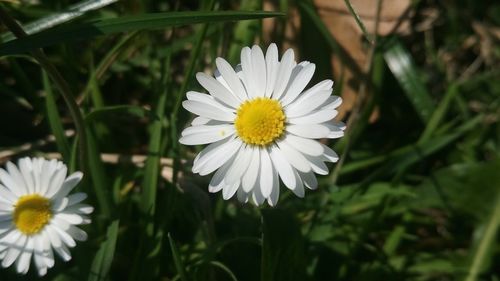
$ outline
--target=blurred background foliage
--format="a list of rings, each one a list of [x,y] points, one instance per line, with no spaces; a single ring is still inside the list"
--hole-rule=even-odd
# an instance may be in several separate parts
[[[85,182],[78,187],[90,194],[89,200],[96,208],[93,224],[86,227],[90,240],[75,247],[71,263],[58,262],[43,280],[264,280],[500,280],[499,230],[500,218],[500,1],[297,0],[107,1],[0,1],[3,8],[31,33],[43,29],[39,34],[15,41],[1,25],[0,64],[0,162],[27,156],[60,157],[74,169],[86,170]],[[192,116],[179,107],[187,89],[202,89],[192,78],[197,71],[213,72],[215,57],[223,56],[236,65],[241,48],[255,43],[264,47],[275,41],[282,50],[293,46],[300,59],[317,63],[316,81],[334,77],[336,94],[345,98],[340,118],[349,124],[346,137],[328,144],[342,156],[329,175],[320,177],[320,188],[300,199],[284,191],[277,208],[245,206],[207,192],[208,178],[190,174],[193,157],[201,148],[180,147],[177,137]],[[51,63],[62,73],[84,115],[87,134],[86,168],[79,166],[74,121],[58,90],[27,51],[42,46]],[[34,272],[19,277],[12,269],[1,269],[0,280],[36,280]],[[209,11],[239,11],[281,11],[285,16],[254,13],[223,15]],[[176,23],[173,14],[150,15],[150,13],[194,12]],[[267,16],[279,16],[263,20],[240,20]]]

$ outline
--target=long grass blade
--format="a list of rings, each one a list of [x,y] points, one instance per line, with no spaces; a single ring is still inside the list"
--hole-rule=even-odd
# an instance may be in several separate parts
[[[178,275],[182,281],[188,281],[187,275],[186,273],[184,264],[181,257],[177,246],[170,233],[168,233],[168,238],[174,262]]]
[[[410,53],[404,47],[399,41],[394,40],[385,52],[384,57],[389,68],[403,89],[408,99],[409,99],[423,123],[427,123],[430,119],[432,114],[435,110],[435,107],[430,95],[420,78]]]
[[[282,16],[282,13],[255,11],[234,11],[201,12],[198,11],[194,12],[177,12],[146,14],[135,16],[126,16],[118,18],[96,20],[78,24],[71,24],[57,27],[10,41],[0,45],[0,56],[18,54],[54,44],[71,42],[77,40],[87,39],[98,36],[137,30],[150,30],[161,29],[166,27],[192,24],[255,19]]]
[[[64,23],[75,19],[85,14],[86,12],[99,9],[116,2],[119,0],[86,0],[70,6],[69,6],[65,11],[54,13],[40,19],[27,24],[23,25],[23,28],[27,34],[33,34],[50,28]],[[15,37],[12,33],[8,32],[1,35],[1,39],[0,42],[6,42],[14,39]]]
[[[65,163],[69,163],[71,157],[70,155],[71,151],[69,143],[64,133],[64,130],[60,116],[58,112],[55,95],[48,76],[44,70],[42,74],[43,85],[46,96],[45,97],[45,106],[47,114],[47,117],[51,130],[55,137],[57,147],[61,154]]]
[[[115,251],[116,247],[116,243],[118,236],[119,225],[119,221],[115,219],[108,228],[107,233],[107,237],[105,241],[101,245],[98,251],[95,256],[91,266],[88,281],[101,281],[108,280],[108,276],[114,256]]]

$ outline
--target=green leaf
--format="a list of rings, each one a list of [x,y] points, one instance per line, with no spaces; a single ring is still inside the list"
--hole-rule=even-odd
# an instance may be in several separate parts
[[[118,237],[119,221],[115,219],[108,228],[107,233],[107,238],[101,245],[93,260],[91,267],[89,276],[87,281],[103,281],[108,279],[109,272],[114,256],[116,246],[116,242]]]
[[[18,54],[33,50],[39,48],[60,43],[64,43],[91,38],[98,36],[137,30],[154,30],[172,26],[187,25],[201,23],[231,21],[254,19],[282,16],[282,13],[255,11],[231,11],[203,12],[197,11],[195,12],[177,12],[145,14],[134,16],[126,16],[118,18],[96,20],[83,23],[60,26],[10,41],[0,45],[0,56]]]
[[[69,6],[66,10],[59,12],[51,14],[40,19],[29,23],[22,26],[24,30],[27,34],[33,34],[75,19],[85,14],[86,12],[99,9],[118,1],[116,0],[101,0],[97,1],[93,0],[85,0],[76,4]],[[0,42],[5,42],[11,40],[15,38],[13,34],[8,32],[1,35],[1,39]]]
[[[500,223],[500,174],[500,160],[486,163],[459,164],[440,170],[433,175],[431,179],[421,185],[420,200],[415,202],[415,208],[430,207],[445,207],[452,210],[455,213],[461,213],[475,218],[477,222],[476,228],[466,271],[467,275],[464,280],[469,281],[478,280],[479,275],[490,267],[497,241],[497,235]]]
[[[303,239],[301,235],[299,225],[295,218],[285,211],[277,209],[264,209],[262,212],[263,230],[262,237],[263,235],[261,278],[262,281],[284,281],[305,280],[305,267],[304,254]]]
[[[366,28],[357,12],[355,10],[350,1],[351,0],[344,0],[351,14],[354,18],[357,24],[360,28],[364,36],[369,43],[373,44],[373,41],[371,37],[368,33]]]
[[[111,187],[108,183],[108,180],[106,175],[105,170],[101,157],[100,151],[97,144],[95,134],[91,127],[87,125],[86,129],[88,138],[87,139],[88,144],[87,153],[88,153],[87,157],[89,173],[90,177],[92,181],[92,185],[99,204],[99,209],[101,213],[105,218],[110,218],[112,210],[110,199],[110,193]]]
[[[161,145],[164,133],[162,121],[164,118],[168,91],[167,87],[170,77],[169,73],[170,69],[170,54],[169,52],[165,61],[165,66],[168,68],[164,71],[161,83],[162,87],[156,105],[155,114],[159,118],[153,122],[148,147],[148,156],[145,165],[144,175],[142,183],[142,193],[140,209],[144,215],[153,217],[155,212],[155,206],[157,190],[158,179],[160,171]],[[152,235],[152,224],[148,224],[148,235]]]
[[[449,107],[451,100],[455,97],[458,92],[458,87],[455,83],[449,86],[449,87],[445,96],[439,104],[435,111],[433,113],[427,125],[418,142],[421,143],[427,141],[432,135],[436,130],[443,119]]]
[[[397,40],[393,40],[389,44],[384,54],[384,57],[389,68],[403,89],[407,97],[410,101],[422,121],[426,123],[430,120],[432,112],[435,112],[435,107],[430,95],[421,79],[420,78],[417,72],[417,68],[408,50]]]
[[[154,119],[158,120],[157,116],[151,113],[151,111],[145,108],[139,106],[129,105],[118,105],[116,106],[105,106],[101,108],[92,111],[86,115],[85,120],[87,122],[94,122],[99,120],[103,120],[113,115],[120,114],[127,114],[135,116],[139,118],[149,117],[153,117]]]
[[[185,271],[185,267],[176,244],[172,237],[170,233],[168,233],[168,237],[174,261],[175,266],[178,273],[178,275],[182,281],[188,281],[187,276]]]
[[[43,78],[43,85],[46,96],[45,97],[45,104],[47,115],[47,117],[51,130],[55,137],[57,146],[62,155],[63,159],[65,163],[70,163],[70,153],[71,149],[67,138],[64,132],[64,130],[58,110],[56,103],[56,99],[51,85],[48,76],[45,71],[42,72]]]

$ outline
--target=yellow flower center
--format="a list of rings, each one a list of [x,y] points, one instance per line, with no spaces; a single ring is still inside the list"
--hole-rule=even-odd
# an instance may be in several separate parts
[[[242,103],[237,112],[237,116],[235,122],[235,126],[238,135],[245,143],[253,145],[266,145],[272,142],[281,136],[285,128],[285,120],[286,118],[280,103],[276,100],[265,97],[263,98],[258,98]]]
[[[50,220],[52,216],[51,205],[48,199],[37,194],[33,194],[31,195],[27,195],[20,197],[15,206],[13,218],[14,223],[19,231],[20,231],[26,235],[33,235],[39,233],[43,228]]]

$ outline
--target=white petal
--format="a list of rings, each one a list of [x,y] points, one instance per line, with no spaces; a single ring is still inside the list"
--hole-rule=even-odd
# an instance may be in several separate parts
[[[8,211],[9,212],[13,211],[14,207],[14,204],[10,203],[6,203],[2,201],[0,201],[0,210],[4,211]]]
[[[18,197],[22,196],[25,193],[23,193],[21,188],[18,187],[16,183],[9,174],[8,172],[1,168],[0,169],[0,181],[3,185],[5,187]]]
[[[50,182],[57,168],[56,161],[54,159],[50,161],[42,160],[41,167],[42,167],[40,175],[40,183],[38,187],[37,193],[44,195],[46,194],[49,188]]]
[[[271,152],[270,156],[275,168],[278,172],[281,179],[287,188],[292,190],[296,188],[297,184],[296,178],[295,178],[292,166],[290,164],[277,146],[273,145],[271,148]]]
[[[255,83],[256,96],[264,96],[266,91],[266,81],[267,77],[266,70],[266,62],[262,50],[259,46],[255,45],[251,48],[252,60],[252,67],[254,80],[253,83]]]
[[[252,148],[247,146],[242,146],[237,154],[236,158],[232,164],[224,179],[225,185],[229,185],[235,182],[241,182],[241,179],[244,173],[247,169],[251,160],[252,156]]]
[[[78,171],[72,174],[67,178],[65,180],[62,185],[61,189],[53,196],[56,201],[59,197],[60,198],[64,197],[72,191],[81,180],[84,174]]]
[[[328,168],[321,158],[312,156],[304,155],[306,158],[311,167],[315,174],[316,173],[322,175],[327,175],[329,172]]]
[[[87,233],[79,228],[74,226],[71,226],[67,231],[68,234],[73,238],[78,241],[86,241],[88,237]]]
[[[205,126],[207,125],[188,127],[182,132],[183,136],[179,140],[179,142],[185,145],[196,145],[212,143],[226,138],[233,135],[235,131],[234,126],[235,125],[229,124],[223,125]]]
[[[295,195],[301,198],[305,197],[304,196],[304,188],[302,179],[299,174],[299,171],[298,171],[294,169],[294,171],[293,169],[295,179],[297,182],[297,187],[291,191],[295,194]]]
[[[288,49],[283,56],[279,66],[276,79],[276,83],[273,92],[273,99],[280,99],[285,89],[288,84],[295,62],[294,57],[294,53],[292,49]]]
[[[217,108],[223,111],[233,112],[235,110],[231,108],[224,105],[218,101],[212,96],[207,94],[202,93],[193,91],[188,91],[186,94],[188,100],[197,101]]]
[[[244,192],[245,191],[241,188],[238,188],[237,193],[237,198],[239,202],[243,203],[247,203],[249,198],[249,194]]]
[[[254,186],[252,189],[252,199],[255,205],[259,206],[260,205],[265,201],[265,199],[262,194],[261,191],[261,189],[259,185],[259,181],[256,181]]]
[[[311,112],[315,109],[319,107],[331,96],[332,91],[330,88],[329,90],[317,91],[310,95],[304,94],[294,102],[284,109],[288,118],[292,118],[302,116],[307,114]]]
[[[277,143],[281,151],[290,164],[298,170],[303,172],[307,172],[311,170],[311,168],[307,160],[304,156],[304,155],[299,152],[293,148],[285,142],[282,141]]]
[[[224,201],[225,200],[227,200],[234,196],[234,195],[238,189],[240,182],[238,181],[235,182],[230,184],[225,184],[222,191]]]
[[[62,243],[60,236],[59,236],[54,227],[50,224],[48,224],[45,228],[46,232],[51,244],[55,248],[61,247]]]
[[[240,102],[236,96],[236,95],[231,92],[213,77],[201,72],[196,74],[196,77],[201,86],[205,88],[214,98],[220,102],[229,106],[232,108],[239,108]]]
[[[16,262],[16,269],[18,273],[25,274],[28,272],[30,265],[31,258],[34,248],[34,240],[30,238],[29,237],[25,246]]]
[[[197,116],[199,117],[196,117],[192,120],[191,125],[193,126],[206,125],[209,121],[213,120],[208,118]]]
[[[17,202],[17,196],[13,194],[10,190],[1,184],[0,185],[0,202],[8,203],[11,205]],[[1,208],[0,206],[0,210],[4,210]]]
[[[54,249],[63,260],[67,262],[67,261],[71,260],[71,255],[69,249],[63,244],[62,244],[58,247],[54,248]]]
[[[299,151],[305,154],[313,156],[319,156],[323,154],[324,150],[320,143],[317,141],[288,134],[284,139],[285,143],[286,142],[294,148]]]
[[[228,62],[222,58],[218,57],[216,61],[217,68],[224,79],[228,85],[230,90],[237,96],[240,102],[246,100],[247,98],[246,92],[240,80],[232,66]]]
[[[216,154],[220,153],[225,149],[227,144],[235,140],[233,139],[235,138],[228,138],[230,139],[226,139],[213,143],[209,145],[200,152],[194,159],[192,169],[193,173],[199,173],[200,167],[204,165],[208,160]]]
[[[242,69],[241,74],[243,78],[243,82],[245,86],[247,94],[249,99],[257,98],[257,89],[255,84],[256,78],[253,76],[256,74],[253,69],[252,60],[252,50],[248,47],[244,47],[241,51],[241,67]]]
[[[58,218],[63,220],[71,224],[78,225],[76,224],[80,224],[84,221],[83,220],[81,216],[77,214],[74,214],[62,212],[57,214],[56,214],[55,218]],[[60,227],[64,229],[66,228]]]
[[[86,214],[90,214],[94,211],[94,207],[86,204],[76,204],[66,209],[65,211],[69,213]]]
[[[345,127],[341,127],[337,125],[335,123],[327,122],[326,123],[322,123],[322,125],[326,126],[330,131],[327,137],[330,138],[339,138],[343,136],[344,136],[344,131]],[[342,122],[342,124],[341,126],[344,124]]]
[[[322,104],[321,108],[324,109],[336,109],[342,102],[342,98],[338,96],[331,96]]]
[[[276,81],[277,72],[279,67],[278,56],[278,52],[276,44],[272,43],[273,44],[270,44],[266,52],[265,61],[266,59],[266,71],[267,79],[265,96],[270,98],[273,92]]]
[[[66,208],[69,202],[68,198],[67,197],[58,198],[58,199],[54,201],[53,202],[51,207],[53,211],[58,212],[59,212]]]
[[[87,198],[87,194],[85,193],[80,192],[72,194],[68,196],[67,197],[68,201],[67,206],[68,207],[72,206],[81,202]]]
[[[222,148],[223,150],[209,158],[200,168],[199,174],[203,176],[211,173],[220,167],[230,159],[234,153],[238,151],[242,144],[241,140],[235,139],[229,142]]]
[[[323,148],[324,152],[323,156],[329,161],[333,163],[337,162],[339,159],[339,158],[336,152],[329,147],[323,144],[321,144]]]
[[[294,124],[290,125],[286,125],[286,131],[287,131],[297,136],[298,136],[306,138],[313,138],[315,139],[328,137],[331,132],[328,127],[322,124],[302,124],[300,125]]]
[[[55,172],[52,177],[49,183],[47,191],[45,195],[46,197],[50,198],[60,190],[63,184],[67,174],[67,170],[66,166],[65,166]]]
[[[233,157],[227,161],[224,165],[219,168],[212,178],[209,184],[209,189],[208,187],[209,192],[214,193],[218,192],[223,188],[225,184],[224,182],[224,178],[227,172],[231,167],[237,155],[233,155]]]
[[[301,103],[308,100],[313,96],[318,94],[318,92],[324,91],[328,91],[332,90],[333,82],[333,81],[328,79],[320,82],[316,84],[312,87],[303,92],[295,101],[288,105],[288,107],[295,107],[297,103]],[[321,104],[322,106],[326,106],[327,104],[323,103],[325,104]]]
[[[252,148],[252,156],[251,161],[247,170],[243,177],[242,182],[242,187],[245,192],[248,193],[251,191],[257,181],[258,173],[259,175],[260,165],[260,151],[258,148],[254,148],[253,150]]]
[[[312,190],[316,189],[318,185],[318,183],[316,177],[312,171],[311,172],[305,173],[303,173],[299,172],[299,174],[302,179],[305,186]]]
[[[270,195],[272,191],[273,183],[273,174],[274,176],[273,166],[270,159],[268,150],[266,149],[261,149],[260,158],[260,166],[261,170],[260,175],[260,185],[262,194],[264,198],[268,198]]]
[[[203,103],[196,101],[188,100],[182,102],[183,107],[187,110],[193,113],[206,118],[223,121],[233,122],[236,117],[234,113],[222,110],[214,106]]]
[[[280,189],[278,173],[276,169],[273,169],[273,183],[272,190],[270,195],[267,199],[267,201],[269,205],[274,207],[277,203],[279,198]]]
[[[301,69],[297,76],[292,79],[294,79],[289,88],[281,100],[282,106],[286,106],[295,100],[304,89],[310,81],[314,73],[315,69],[315,64],[311,63]]]
[[[28,194],[29,191],[27,187],[23,177],[16,165],[9,161],[6,165],[7,170],[15,184],[18,188],[23,194]]]
[[[316,110],[306,115],[300,117],[290,118],[288,120],[289,123],[294,124],[316,124],[325,122],[331,120],[336,116],[338,112],[336,110],[332,109],[322,109],[320,110]]]
[[[31,158],[26,157],[19,160],[19,168],[24,180],[29,193],[33,193],[35,192],[35,188],[32,170],[33,170]]]
[[[71,247],[71,248],[76,246],[76,243],[74,239],[65,231],[59,228],[58,226],[54,225],[53,226],[54,230],[56,231],[60,238],[62,242],[69,247]]]
[[[18,239],[8,248],[6,255],[2,261],[2,266],[4,267],[8,267],[14,263],[19,256],[21,252],[21,250],[25,247],[27,240],[27,236],[23,235],[20,235]]]

